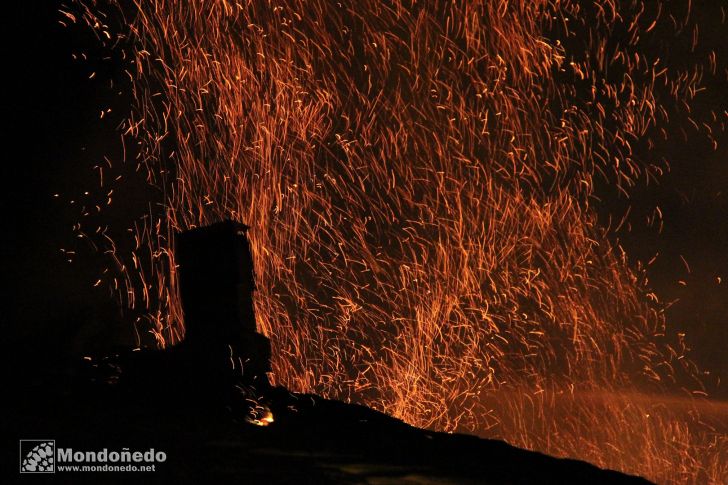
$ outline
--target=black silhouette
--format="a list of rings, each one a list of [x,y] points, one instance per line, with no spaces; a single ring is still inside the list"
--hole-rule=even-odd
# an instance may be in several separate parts
[[[427,431],[359,405],[342,403],[311,395],[296,394],[268,383],[270,343],[257,332],[252,300],[255,280],[246,226],[228,221],[179,234],[176,243],[179,288],[184,310],[187,333],[183,342],[166,350],[125,351],[85,362],[70,393],[50,386],[36,389],[36,395],[26,396],[26,406],[13,425],[26,436],[50,435],[67,446],[89,449],[96,447],[151,447],[165,451],[169,459],[145,478],[165,483],[357,484],[364,483],[433,483],[542,484],[646,484],[647,480],[597,468],[584,462],[556,458],[515,448],[501,441],[480,439],[472,436]],[[98,483],[95,473],[57,475],[55,482],[67,478],[70,483]],[[122,483],[135,478],[122,473],[104,475],[104,483]]]

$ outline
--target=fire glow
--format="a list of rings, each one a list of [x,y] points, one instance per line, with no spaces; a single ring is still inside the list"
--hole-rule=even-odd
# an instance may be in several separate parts
[[[83,11],[84,20],[109,44],[124,36],[136,105],[123,128],[126,138],[139,142],[151,183],[166,190],[165,212],[138,229],[134,254],[112,254],[121,269],[113,281],[129,307],[144,309],[159,345],[173,344],[183,333],[176,291],[171,233],[228,218],[249,224],[258,281],[256,308],[260,328],[273,341],[273,380],[294,390],[363,403],[418,426],[449,431],[468,431],[555,455],[575,457],[666,483],[723,481],[728,473],[727,436],[686,399],[687,411],[660,404],[661,395],[697,376],[682,346],[670,343],[662,309],[620,247],[607,238],[625,223],[620,216],[607,228],[597,220],[598,197],[629,197],[634,185],[658,178],[666,162],[643,159],[662,138],[674,104],[689,123],[689,104],[700,88],[701,77],[719,71],[715,53],[704,63],[679,72],[642,49],[657,33],[698,37],[697,26],[663,11],[663,3],[596,1],[586,9],[577,1],[490,1],[439,2],[282,0],[278,2],[135,0],[136,9],[124,31],[114,31],[96,5]],[[702,130],[710,132],[726,123],[720,112]],[[702,393],[696,378],[691,390]]]

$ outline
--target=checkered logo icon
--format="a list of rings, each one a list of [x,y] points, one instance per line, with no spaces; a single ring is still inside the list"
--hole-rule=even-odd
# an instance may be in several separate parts
[[[20,473],[55,473],[55,440],[20,440]]]

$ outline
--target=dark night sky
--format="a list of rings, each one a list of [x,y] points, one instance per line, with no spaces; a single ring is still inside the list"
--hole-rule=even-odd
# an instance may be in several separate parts
[[[2,245],[4,314],[2,318],[6,345],[11,348],[4,355],[16,361],[13,369],[27,370],[28,375],[36,369],[79,352],[91,342],[110,341],[125,342],[130,336],[130,327],[123,323],[106,287],[92,287],[98,276],[100,259],[87,243],[76,238],[71,227],[81,219],[81,206],[94,206],[98,177],[93,167],[103,162],[104,156],[115,157],[121,152],[116,127],[130,99],[110,88],[109,79],[121,79],[120,67],[111,60],[100,60],[106,53],[95,49],[96,40],[81,28],[64,28],[58,23],[57,2],[21,2],[12,18],[15,25],[7,45],[6,65],[15,66],[6,72],[5,119],[9,124],[5,136],[11,147],[3,164],[3,211],[9,224]],[[125,185],[119,204],[107,216],[124,224],[151,200],[129,163],[123,170],[131,182]],[[93,62],[74,60],[71,53],[85,52]],[[73,263],[61,252],[61,248],[77,251]],[[100,110],[112,107],[112,114],[100,121]],[[89,80],[90,73],[96,71],[97,79]]]
[[[115,61],[98,61],[104,53],[94,50],[95,40],[81,29],[65,29],[58,24],[56,1],[21,2],[18,11],[4,17],[16,26],[5,43],[5,107],[4,111],[6,150],[2,166],[4,231],[2,248],[5,343],[13,349],[4,354],[31,371],[39,366],[53,365],[53,359],[84,351],[102,341],[126,342],[130,337],[130,327],[124,324],[106,288],[94,288],[100,262],[88,246],[75,238],[71,227],[79,220],[80,205],[93,202],[93,195],[82,195],[99,185],[92,167],[103,162],[104,155],[119,156],[119,136],[115,129],[129,101],[127,96],[109,88],[108,78],[123,79]],[[720,150],[712,151],[707,142],[697,140],[687,144],[677,139],[664,149],[670,154],[672,169],[660,186],[641,191],[635,200],[650,203],[659,202],[665,215],[665,228],[661,236],[636,226],[633,232],[621,238],[632,258],[646,260],[658,252],[662,255],[650,269],[650,282],[663,301],[679,300],[667,312],[671,327],[688,330],[696,361],[728,378],[728,355],[723,351],[728,341],[728,149],[728,138],[723,134]],[[118,191],[114,208],[105,216],[107,221],[128,221],[146,210],[152,195],[129,165],[120,169],[127,181]],[[726,83],[717,86],[698,103],[697,115],[718,104],[726,107]],[[713,43],[716,49],[727,51],[720,31],[705,31],[704,42]],[[75,249],[78,253],[74,262],[69,264],[59,248]],[[88,52],[91,62],[73,61],[71,52]],[[112,106],[112,115],[99,119],[100,110]],[[681,254],[692,268],[688,275]],[[98,72],[94,80],[88,78],[92,71]],[[725,384],[719,394],[728,396]]]

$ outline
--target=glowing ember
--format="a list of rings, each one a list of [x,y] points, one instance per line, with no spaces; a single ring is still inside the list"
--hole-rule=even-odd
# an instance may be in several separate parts
[[[552,454],[576,457],[664,482],[722,482],[728,474],[726,434],[695,408],[676,410],[639,396],[638,391],[661,392],[695,374],[681,347],[669,347],[662,311],[622,251],[606,237],[623,223],[602,227],[597,220],[598,197],[629,197],[633,185],[657,176],[666,164],[645,158],[662,137],[669,116],[689,120],[689,102],[700,89],[701,76],[716,71],[714,52],[707,67],[673,68],[647,48],[666,35],[698,35],[686,12],[678,19],[663,2],[563,1],[480,1],[444,2],[283,0],[275,2],[135,0],[136,10],[128,25],[135,108],[124,128],[127,136],[139,142],[151,183],[166,189],[165,214],[145,221],[132,256],[112,255],[125,265],[116,285],[128,305],[146,310],[160,345],[176,342],[182,334],[170,233],[229,217],[249,224],[259,284],[256,306],[260,327],[273,340],[273,380],[294,390],[361,402],[416,425],[443,430],[472,431]],[[117,37],[94,8],[82,14],[104,39]],[[725,122],[725,112],[712,120],[716,127]],[[684,105],[682,113],[667,110]]]
[[[258,426],[267,426],[274,422],[274,418],[272,413],[268,407],[263,405],[257,404],[253,409],[250,416],[249,415],[246,419],[247,422]]]

